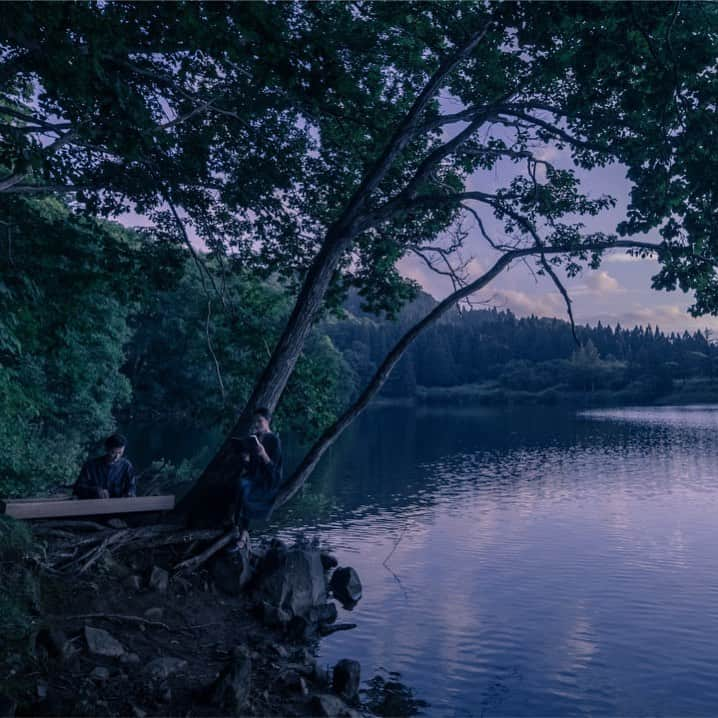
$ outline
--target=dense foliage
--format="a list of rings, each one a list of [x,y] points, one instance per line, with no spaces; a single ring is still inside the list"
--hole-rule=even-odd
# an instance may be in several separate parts
[[[5,494],[66,483],[73,478],[86,445],[112,430],[114,408],[130,399],[130,383],[119,371],[124,361],[123,346],[130,336],[127,322],[135,297],[134,285],[141,273],[141,251],[133,252],[122,230],[73,216],[57,200],[22,200],[6,203],[3,250],[0,259],[0,493]]]
[[[14,199],[7,202],[0,263],[0,495],[26,494],[71,484],[89,450],[122,420],[124,424],[150,416],[157,423],[184,416],[187,426],[199,431],[229,423],[249,392],[269,348],[280,331],[289,308],[287,297],[275,287],[246,276],[233,275],[225,288],[225,303],[217,302],[208,315],[208,300],[194,264],[181,249],[156,237],[143,237],[114,224],[93,221],[75,214],[57,200]],[[340,379],[345,365],[326,336],[313,336],[287,394],[279,424],[309,438],[330,421],[343,397]]]

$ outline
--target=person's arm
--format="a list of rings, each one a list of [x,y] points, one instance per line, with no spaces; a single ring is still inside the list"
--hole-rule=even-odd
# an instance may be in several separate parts
[[[106,498],[106,493],[97,484],[96,478],[93,475],[90,462],[85,462],[78,477],[73,488],[73,494],[80,499],[87,499]]]
[[[260,454],[260,461],[263,461],[263,470],[266,480],[270,487],[275,488],[281,483],[282,458],[281,444],[278,435],[272,434],[265,438],[265,443]]]

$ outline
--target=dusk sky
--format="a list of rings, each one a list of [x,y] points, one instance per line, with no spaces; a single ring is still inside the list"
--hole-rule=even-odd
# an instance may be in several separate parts
[[[655,259],[640,259],[618,250],[606,255],[599,271],[587,270],[574,279],[567,279],[562,271],[558,272],[573,301],[574,318],[577,324],[618,323],[625,327],[651,324],[666,332],[705,329],[718,330],[718,317],[708,316],[694,318],[686,311],[692,302],[692,296],[679,290],[672,292],[651,290],[651,277],[657,272],[659,265]],[[526,264],[516,263],[474,298],[489,307],[506,308],[520,316],[535,315],[567,319],[565,303],[549,277],[534,275]],[[616,199],[616,207],[596,217],[582,218],[587,230],[615,233],[616,225],[624,219],[631,188],[624,165],[614,164],[587,172],[578,172],[584,191],[592,197],[610,195]],[[469,218],[464,225],[471,233],[463,253],[463,259],[471,259],[471,276],[475,278],[488,269],[499,256],[481,236],[474,220]],[[402,273],[418,281],[434,298],[441,299],[451,292],[451,283],[448,279],[430,271],[420,258],[413,255],[401,262]],[[468,188],[489,192],[508,184],[513,176],[525,168],[505,161],[498,164],[494,171],[478,173],[471,178]],[[573,165],[565,153],[544,148],[541,157],[561,169],[570,169]],[[482,219],[494,242],[505,239],[501,224],[483,210]],[[661,239],[656,231],[640,237],[647,241],[659,243]]]

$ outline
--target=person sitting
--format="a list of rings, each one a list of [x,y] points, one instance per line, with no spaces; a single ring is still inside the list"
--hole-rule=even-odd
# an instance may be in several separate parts
[[[254,411],[250,436],[239,440],[241,444],[240,451],[241,465],[239,477],[236,487],[235,506],[235,524],[241,532],[238,547],[244,546],[248,540],[249,519],[265,518],[269,515],[275,498],[283,480],[283,463],[281,443],[278,436],[270,428],[271,415],[267,408],[258,408]]]
[[[73,494],[81,499],[96,499],[126,497],[134,497],[136,493],[136,473],[130,461],[122,457],[127,443],[125,437],[120,434],[113,434],[106,439],[104,443],[106,453],[102,456],[85,461],[78,478],[73,487]]]

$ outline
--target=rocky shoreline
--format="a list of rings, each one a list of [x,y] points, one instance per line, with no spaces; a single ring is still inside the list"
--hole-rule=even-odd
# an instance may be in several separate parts
[[[337,601],[349,608],[361,597],[361,583],[354,569],[338,566],[335,558],[321,548],[298,543],[290,547],[274,539],[258,547],[232,553],[224,549],[193,572],[173,572],[181,555],[177,546],[135,551],[131,545],[118,555],[107,554],[81,576],[37,576],[44,596],[38,604],[23,650],[7,646],[0,663],[0,716],[221,716],[356,716],[372,714],[359,698],[360,665],[348,657],[331,666],[321,666],[315,657],[320,637],[354,625],[337,623]]]

